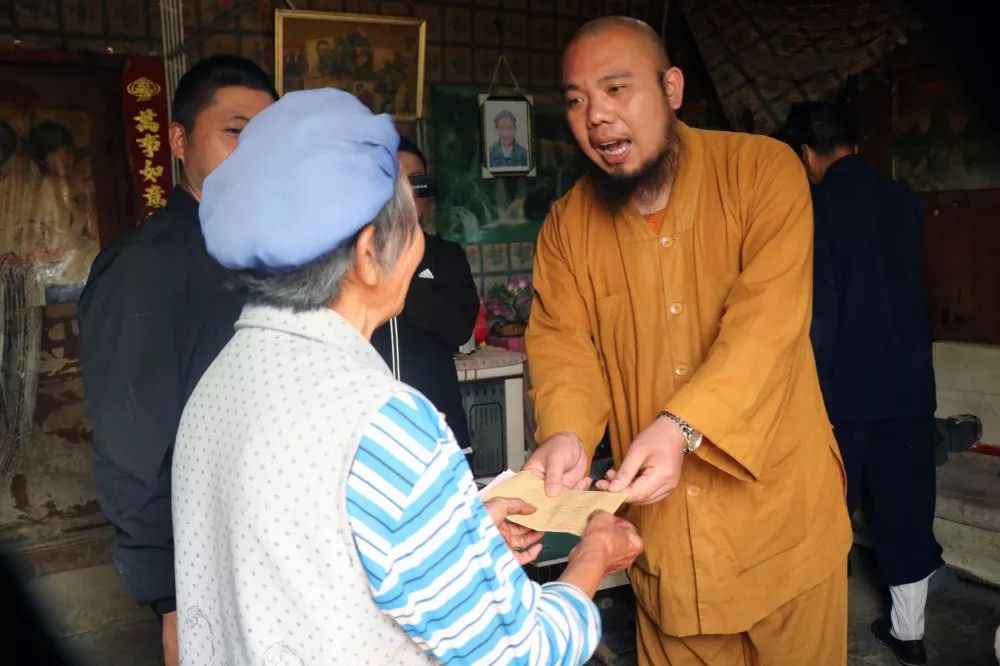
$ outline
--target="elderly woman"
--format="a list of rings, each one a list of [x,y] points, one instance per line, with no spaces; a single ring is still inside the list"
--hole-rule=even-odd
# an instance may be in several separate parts
[[[184,411],[173,461],[173,501],[181,662],[185,664],[251,664],[584,663],[597,645],[600,618],[590,598],[602,576],[630,565],[642,545],[631,525],[606,513],[594,514],[560,581],[540,586],[528,580],[520,565],[538,555],[537,534],[506,521],[504,516],[533,510],[515,499],[482,504],[465,460],[442,418],[422,395],[396,381],[368,341],[374,329],[399,312],[423,245],[411,191],[397,175],[397,135],[388,116],[374,116],[351,95],[330,89],[290,93],[249,122],[234,153],[206,181],[200,214],[209,252],[224,265],[248,274],[249,299],[234,337],[202,379]]]

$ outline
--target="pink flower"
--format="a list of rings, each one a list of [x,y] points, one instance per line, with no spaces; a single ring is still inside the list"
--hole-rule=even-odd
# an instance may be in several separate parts
[[[514,321],[516,314],[515,310],[509,305],[500,301],[493,301],[488,305],[488,310],[491,315],[510,321]]]

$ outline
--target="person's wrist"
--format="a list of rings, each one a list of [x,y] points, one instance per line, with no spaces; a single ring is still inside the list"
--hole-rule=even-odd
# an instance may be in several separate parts
[[[613,551],[613,547],[612,538],[608,535],[600,533],[592,533],[584,536],[576,548],[576,559],[606,563],[612,557]]]
[[[554,434],[547,439],[551,440],[560,437],[568,439],[582,450],[584,449],[581,437],[574,432],[570,431],[561,431]]]
[[[665,427],[670,434],[669,441],[674,444],[685,454],[693,453],[700,446],[702,438],[702,434],[681,418],[667,411],[662,411],[658,417],[657,421],[663,422]]]
[[[176,611],[176,597],[166,597],[154,601],[150,606],[156,615],[162,618],[166,614]]]

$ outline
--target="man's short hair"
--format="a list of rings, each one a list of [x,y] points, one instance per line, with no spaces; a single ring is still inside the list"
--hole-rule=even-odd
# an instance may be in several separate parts
[[[500,111],[495,115],[494,119],[494,123],[495,127],[498,127],[499,121],[504,118],[509,118],[516,126],[517,122],[517,119],[514,113],[509,110],[504,109]]]
[[[825,102],[806,101],[792,104],[784,126],[775,133],[774,137],[788,143],[797,153],[804,144],[820,154],[828,154],[839,147],[853,147],[857,145],[859,134],[855,114],[844,104]]]
[[[419,147],[413,140],[401,135],[398,147],[398,152],[410,153],[417,157],[422,164],[424,171],[428,172],[428,162],[424,154]]]
[[[241,87],[264,92],[270,95],[274,100],[278,100],[278,94],[267,74],[255,62],[236,55],[216,55],[204,59],[196,63],[181,77],[174,95],[172,107],[172,120],[180,124],[189,132],[193,131],[197,116],[211,105],[218,90],[227,87]]]

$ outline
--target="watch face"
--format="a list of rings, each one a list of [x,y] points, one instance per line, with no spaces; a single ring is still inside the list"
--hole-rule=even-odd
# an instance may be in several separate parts
[[[699,447],[703,440],[703,435],[699,432],[692,429],[692,435],[688,439],[688,444],[686,448],[686,452],[691,453],[695,452]]]

